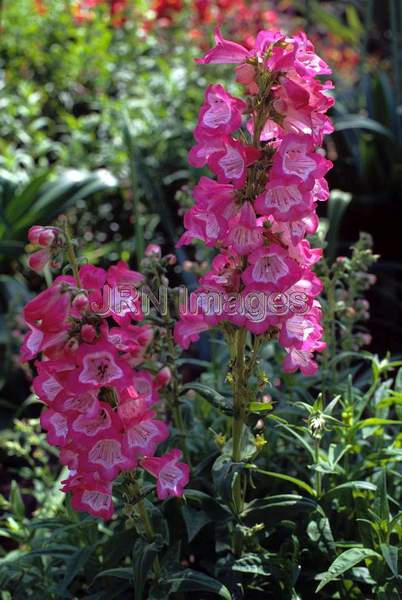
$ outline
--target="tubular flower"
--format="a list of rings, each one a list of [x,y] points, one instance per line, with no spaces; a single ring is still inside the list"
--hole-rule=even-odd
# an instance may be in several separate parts
[[[323,286],[311,269],[321,256],[321,250],[312,248],[305,237],[318,229],[317,202],[327,200],[329,194],[325,176],[332,164],[318,147],[326,134],[332,132],[332,125],[326,113],[333,104],[333,99],[329,94],[333,87],[330,81],[321,82],[317,77],[331,73],[329,67],[315,52],[314,47],[302,31],[291,37],[275,30],[259,31],[253,47],[249,48],[225,39],[217,29],[216,45],[196,62],[203,64],[235,64],[236,80],[244,86],[244,99],[234,98],[220,85],[208,85],[194,134],[196,143],[189,155],[189,163],[199,168],[207,163],[217,180],[203,176],[194,190],[195,203],[184,216],[185,231],[177,245],[190,244],[195,238],[219,250],[210,271],[201,278],[200,287],[193,296],[193,312],[183,311],[175,330],[176,341],[185,348],[198,339],[200,333],[223,322],[245,327],[254,334],[276,333],[287,354],[283,365],[286,371],[300,370],[305,374],[313,374],[317,368],[313,353],[323,349],[320,305],[316,298]]]
[[[70,469],[69,477],[62,483],[64,492],[71,492],[73,508],[104,519],[110,518],[113,513],[112,485],[115,478],[123,471],[133,470],[142,464],[150,466],[149,471],[158,477],[157,493],[161,499],[174,495],[180,495],[188,479],[188,467],[179,462],[179,451],[172,451],[164,457],[154,457],[157,447],[169,437],[168,425],[156,418],[155,406],[159,399],[158,390],[169,383],[171,375],[167,367],[162,368],[156,376],[141,367],[153,337],[153,331],[148,324],[138,324],[143,318],[137,287],[143,282],[143,275],[132,270],[122,261],[106,270],[85,264],[79,269],[77,280],[70,276],[58,276],[52,285],[27,304],[24,309],[24,318],[28,327],[21,353],[22,361],[34,361],[37,373],[33,381],[33,389],[46,406],[41,416],[41,425],[47,432],[48,443],[60,448],[60,461]],[[60,232],[51,228],[33,227],[29,234],[30,242],[46,248],[56,244]]]

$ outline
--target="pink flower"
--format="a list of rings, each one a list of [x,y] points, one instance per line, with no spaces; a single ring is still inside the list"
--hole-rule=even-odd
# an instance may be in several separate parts
[[[61,413],[50,409],[48,409],[42,412],[40,419],[41,426],[48,431],[47,439],[50,444],[58,446],[63,446],[67,443],[68,427],[68,422],[66,417]]]
[[[218,27],[215,31],[215,38],[216,46],[207,52],[205,56],[201,59],[196,59],[196,62],[200,64],[239,64],[244,62],[248,56],[248,51],[241,45],[224,39],[221,34],[221,33]]]
[[[203,135],[202,137],[197,136],[196,138],[197,144],[193,146],[189,153],[188,158],[190,165],[191,165],[197,168],[202,168],[208,161],[210,156],[214,153],[224,150],[224,144],[225,138],[221,137]]]
[[[191,344],[199,339],[201,333],[206,331],[209,329],[209,325],[203,314],[194,314],[196,315],[188,314],[182,314],[180,320],[175,324],[174,333],[174,341],[183,348],[187,349]]]
[[[223,142],[223,148],[210,154],[208,158],[208,164],[210,168],[217,176],[220,183],[231,183],[238,189],[244,185],[246,177],[246,171],[247,167],[257,160],[262,152],[251,146],[246,146],[239,141],[231,138],[226,138]]]
[[[127,427],[125,435],[125,441],[130,453],[134,453],[136,457],[143,456],[152,456],[156,450],[158,445],[169,437],[169,430],[167,425],[162,421],[154,419],[154,413],[145,413],[141,419],[133,422]]]
[[[135,468],[137,462],[135,457],[123,443],[121,436],[114,432],[104,437],[97,437],[92,441],[85,444],[85,452],[81,452],[79,456],[79,470],[91,473],[98,473],[101,478],[111,481],[123,470],[130,470]]]
[[[82,344],[77,353],[77,358],[79,369],[77,374],[79,383],[97,388],[108,386],[112,384],[122,386],[124,385],[128,378],[128,371],[123,362],[119,359],[113,346],[105,341],[100,341],[95,344]]]
[[[332,164],[330,161],[325,160],[322,156],[315,152],[311,137],[307,135],[288,134],[283,139],[277,153],[276,153],[272,170],[272,175],[281,178],[284,176],[296,176],[304,183],[307,189],[313,189],[315,182],[315,178],[321,177],[328,171]]]
[[[256,223],[256,218],[254,210],[250,202],[245,202],[242,207],[238,218],[232,221],[226,239],[227,244],[231,246],[241,255],[248,254],[262,244],[263,232],[262,227],[258,227]]]
[[[314,375],[317,371],[318,367],[316,362],[313,360],[313,356],[312,352],[293,349],[290,349],[283,362],[283,367],[285,372],[294,372],[299,368],[303,375],[310,376]]]
[[[73,509],[79,512],[86,512],[96,517],[99,517],[105,520],[109,520],[112,516],[114,511],[112,496],[112,486],[110,482],[105,482],[94,475],[88,474],[83,475],[70,475],[69,478],[62,482],[64,492],[72,492],[72,505]]]
[[[179,497],[183,495],[184,489],[188,482],[190,473],[188,465],[179,462],[182,455],[181,451],[177,449],[172,449],[169,453],[161,457],[145,458],[140,462],[144,469],[157,478],[157,494],[159,499],[163,500],[172,497]]]
[[[298,185],[299,181],[297,177],[290,177],[286,179],[283,178],[273,179],[268,183],[264,192],[257,197],[255,206],[258,212],[265,215],[272,215],[276,220],[283,221],[293,221],[309,214],[313,209],[312,196],[311,192],[304,190]]]
[[[198,119],[198,124],[195,133],[197,139],[205,135],[227,135],[240,128],[241,124],[241,114],[247,106],[245,102],[228,94],[220,84],[209,85],[205,93],[205,102],[201,108]]]
[[[280,291],[288,288],[300,278],[301,271],[296,262],[289,257],[285,249],[275,244],[269,244],[271,245],[259,248],[253,252],[248,257],[248,265],[243,274],[243,280],[245,284],[256,289],[268,291]]]

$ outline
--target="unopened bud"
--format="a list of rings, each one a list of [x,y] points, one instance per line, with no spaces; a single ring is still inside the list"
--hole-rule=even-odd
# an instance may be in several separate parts
[[[157,374],[155,378],[155,384],[158,389],[167,385],[168,385],[172,378],[172,374],[170,369],[168,368],[170,367],[163,367]]]
[[[94,340],[96,336],[96,331],[95,327],[89,324],[84,324],[81,329],[81,337],[84,342],[88,343],[92,343]]]
[[[36,252],[29,256],[28,260],[28,264],[29,268],[38,273],[42,273],[41,272],[49,261],[49,255],[48,250],[44,249]]]
[[[73,307],[81,313],[85,311],[88,305],[89,301],[87,295],[83,293],[79,293],[74,299],[72,303]]]
[[[162,254],[161,248],[159,245],[155,244],[149,244],[145,250],[145,256],[150,257],[160,258]]]

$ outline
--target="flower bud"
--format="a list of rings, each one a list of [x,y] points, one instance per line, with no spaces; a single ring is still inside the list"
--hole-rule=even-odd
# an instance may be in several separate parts
[[[172,374],[170,369],[168,368],[170,367],[163,367],[157,374],[155,378],[155,384],[158,389],[162,387],[164,387],[168,385],[172,378]]]
[[[161,248],[159,245],[155,244],[149,244],[145,250],[145,256],[150,257],[159,258],[157,259],[161,258],[162,253]]]
[[[244,85],[249,85],[254,82],[256,72],[254,67],[249,64],[245,63],[236,67],[236,81]]]
[[[40,235],[43,231],[44,230],[43,226],[35,225],[29,229],[28,234],[28,240],[33,244],[39,244],[39,237]]]
[[[81,337],[84,342],[88,343],[92,343],[96,337],[96,331],[95,327],[89,324],[84,324],[81,329]]]
[[[79,293],[74,299],[72,303],[73,307],[81,313],[85,311],[88,306],[89,301],[87,295],[83,293]]]
[[[38,273],[41,273],[44,268],[49,261],[49,255],[48,250],[44,249],[36,252],[29,256],[28,260],[28,264],[29,268]]]
[[[50,228],[44,228],[44,229],[39,235],[38,241],[39,245],[43,247],[47,247],[51,245],[54,241],[56,236],[55,231]]]
[[[177,260],[176,256],[173,254],[169,254],[165,256],[164,259],[167,263],[168,265],[172,266],[176,264]]]

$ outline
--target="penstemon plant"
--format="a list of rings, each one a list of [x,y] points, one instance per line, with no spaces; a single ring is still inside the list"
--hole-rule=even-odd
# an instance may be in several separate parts
[[[106,270],[87,264],[79,265],[66,221],[61,228],[34,226],[28,231],[29,242],[41,248],[29,257],[29,266],[39,272],[49,263],[54,268],[61,267],[65,253],[73,275],[58,275],[49,287],[25,306],[24,317],[28,330],[21,351],[22,361],[35,361],[36,373],[32,388],[47,408],[41,414],[41,426],[48,431],[47,442],[60,448],[60,462],[69,468],[69,475],[62,483],[64,492],[72,492],[72,508],[108,520],[113,514],[112,484],[119,474],[126,473],[130,490],[134,490],[140,513],[151,537],[152,531],[135,475],[136,469],[145,470],[156,478],[156,491],[159,499],[182,495],[189,478],[189,467],[180,461],[182,452],[175,447],[162,456],[154,456],[158,446],[169,437],[168,423],[156,417],[155,406],[159,399],[159,390],[170,383],[171,371],[165,366],[155,374],[146,362],[156,329],[143,322],[144,316],[138,288],[144,283],[144,275],[132,270],[122,261]],[[147,254],[155,254],[152,247]]]
[[[325,135],[333,130],[326,112],[334,103],[328,92],[333,88],[330,81],[318,81],[317,76],[330,74],[330,68],[315,54],[313,46],[304,33],[289,37],[278,31],[263,31],[258,34],[254,48],[250,51],[238,44],[224,39],[218,30],[216,34],[216,46],[197,62],[204,64],[236,64],[236,81],[244,86],[244,98],[233,97],[219,84],[209,84],[194,133],[196,143],[189,155],[190,165],[200,168],[207,164],[217,179],[203,176],[193,192],[196,203],[184,216],[185,232],[177,245],[189,244],[196,239],[218,250],[211,269],[200,280],[200,287],[192,294],[189,306],[182,307],[180,319],[175,328],[175,340],[185,349],[203,332],[217,326],[223,333],[229,346],[230,370],[227,379],[233,389],[233,418],[231,448],[231,459],[236,471],[233,490],[233,510],[238,516],[243,510],[247,479],[241,474],[243,454],[247,441],[246,424],[250,407],[259,400],[253,379],[261,377],[258,370],[258,354],[265,340],[277,339],[286,352],[282,367],[286,373],[300,369],[304,375],[313,375],[317,369],[313,353],[324,349],[321,307],[316,297],[322,290],[322,283],[312,270],[322,254],[322,249],[313,249],[305,236],[318,229],[317,202],[328,199],[328,187],[324,176],[333,164],[318,149]],[[241,535],[234,534],[234,553],[239,556],[242,551]]]

